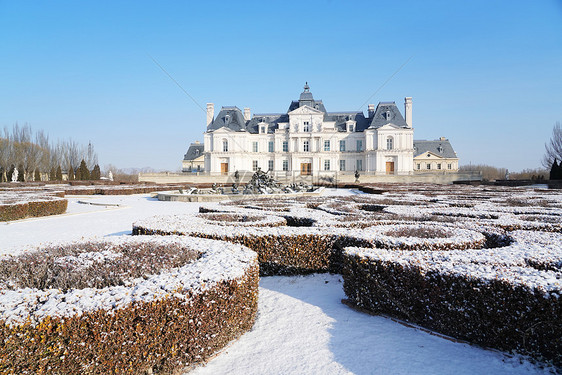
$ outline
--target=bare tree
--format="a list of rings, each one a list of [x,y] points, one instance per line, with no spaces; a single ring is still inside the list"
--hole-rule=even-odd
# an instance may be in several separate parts
[[[545,154],[542,160],[542,165],[549,171],[556,159],[558,162],[562,161],[562,128],[560,122],[556,122],[553,129],[552,136],[549,143],[545,143]]]
[[[48,135],[42,130],[34,133],[28,124],[21,126],[17,122],[10,131],[6,126],[2,134],[0,130],[0,181],[7,180],[7,173],[13,165],[20,169],[21,177],[27,181],[50,171],[55,170],[60,166],[64,168],[70,167],[76,171],[83,159],[92,169],[97,163],[97,156],[91,143],[87,146],[81,145],[70,139],[66,141],[58,141],[56,145],[52,145],[49,141]]]
[[[0,136],[0,182],[7,181],[7,172],[10,168],[13,162],[12,157],[12,146],[11,142],[7,138]]]
[[[84,159],[89,170],[92,170],[95,165],[98,164],[98,160],[97,155],[94,150],[94,148],[91,142],[89,142],[87,149],[87,154]]]
[[[36,134],[35,139],[35,143],[40,149],[40,155],[38,163],[38,170],[43,173],[48,173],[50,170],[50,159],[51,159],[50,155],[51,149],[48,136],[43,130],[39,130]]]

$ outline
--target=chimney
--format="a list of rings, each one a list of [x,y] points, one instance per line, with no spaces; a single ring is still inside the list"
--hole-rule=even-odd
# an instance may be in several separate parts
[[[251,113],[250,108],[246,108],[248,107],[244,108],[244,120],[246,121],[250,121],[251,119]]]
[[[405,121],[408,127],[411,128],[412,126],[412,97],[406,97],[405,100]]]
[[[373,104],[368,104],[368,117],[372,117],[374,115],[375,109],[375,105]]]
[[[212,103],[207,103],[207,126],[208,126],[212,123],[214,116],[214,104]]]

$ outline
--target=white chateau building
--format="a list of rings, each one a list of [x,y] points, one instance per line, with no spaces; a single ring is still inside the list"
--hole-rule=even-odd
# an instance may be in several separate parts
[[[363,112],[327,112],[321,100],[315,100],[307,83],[298,101],[292,101],[286,114],[256,114],[252,116],[249,108],[222,107],[215,118],[213,103],[207,104],[207,129],[204,135],[204,171],[211,174],[232,174],[236,171],[272,170],[277,176],[312,175],[317,176],[360,173],[370,175],[410,175],[422,172],[458,172],[458,159],[447,139],[443,138],[436,141],[419,141],[416,147],[412,122],[412,98],[405,97],[403,116],[394,102],[381,102],[376,106],[370,103],[366,117]]]

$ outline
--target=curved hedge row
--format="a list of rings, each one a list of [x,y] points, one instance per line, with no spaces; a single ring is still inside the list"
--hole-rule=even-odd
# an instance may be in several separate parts
[[[227,241],[244,245],[258,253],[261,275],[287,275],[320,272],[331,272],[340,273],[342,265],[342,250],[348,246],[363,246],[367,247],[382,246],[395,249],[408,249],[443,250],[475,248],[481,248],[486,241],[486,237],[477,231],[450,226],[440,227],[428,224],[416,224],[393,226],[379,225],[364,229],[350,228],[337,228],[302,226],[280,226],[274,215],[267,222],[276,223],[275,226],[259,227],[261,221],[248,222],[257,226],[242,227],[236,221],[229,226],[223,222],[219,225],[206,221],[204,226],[200,224],[201,218],[187,215],[172,215],[170,216],[158,216],[135,222],[132,229],[133,235],[183,235]],[[237,217],[244,216],[242,208],[233,212],[222,214]],[[423,238],[429,234],[434,235],[439,231],[441,238]],[[198,215],[221,215],[216,213]],[[400,229],[395,234],[392,229]]]
[[[380,249],[349,248],[345,250],[343,275],[345,292],[350,303],[378,314],[384,314],[406,320],[453,337],[506,351],[515,351],[561,367],[562,363],[562,279],[562,257],[556,243],[560,238],[549,245],[534,246],[530,243],[520,243],[500,249],[440,252],[396,251]]]
[[[125,285],[116,285],[103,288],[69,289],[65,292],[58,289],[18,289],[14,278],[3,275],[3,285],[13,285],[13,290],[2,290],[0,310],[0,372],[24,374],[49,373],[106,374],[161,372],[172,373],[192,364],[204,361],[219,350],[252,327],[257,311],[259,272],[255,253],[242,246],[201,239],[171,237],[161,238],[150,237],[121,238],[95,243],[84,243],[56,249],[59,259],[48,264],[53,270],[57,262],[76,266],[75,271],[96,276],[86,271],[91,267],[113,267],[121,255],[139,248],[144,253],[159,254],[159,250],[172,248],[197,252],[197,259],[155,275],[149,275],[124,281]],[[79,252],[70,251],[79,247]]]

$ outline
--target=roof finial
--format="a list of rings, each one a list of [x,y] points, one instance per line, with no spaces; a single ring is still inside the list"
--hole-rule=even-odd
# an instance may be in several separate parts
[[[310,88],[307,82],[305,82],[304,91],[307,92],[308,92]]]

